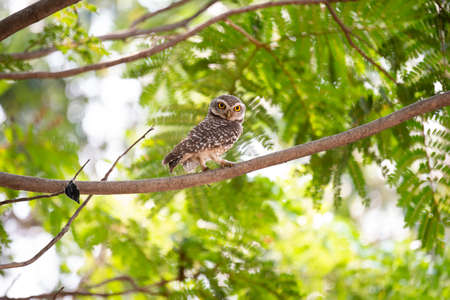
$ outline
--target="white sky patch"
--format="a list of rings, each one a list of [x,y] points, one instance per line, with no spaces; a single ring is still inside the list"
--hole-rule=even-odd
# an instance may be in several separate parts
[[[206,11],[209,15],[216,16],[225,12],[229,10],[228,9],[224,4],[219,1],[220,2],[217,2],[208,8]]]
[[[8,3],[8,7],[10,14],[14,13],[28,6],[34,2],[36,2],[37,1],[29,0],[9,0]]]
[[[59,71],[78,67],[78,66],[74,61],[70,61],[66,58],[62,52],[57,51],[50,54],[46,57],[45,56],[45,60],[48,64],[51,72],[52,71]]]
[[[200,219],[197,222],[197,226],[202,229],[214,230],[218,230],[218,226],[214,223],[210,222]]]
[[[415,240],[411,242],[410,245],[410,250],[414,251],[420,248],[422,243],[421,242],[420,240]]]
[[[77,77],[69,82],[66,88],[66,92],[68,96],[72,98],[79,97],[85,97],[90,98],[100,96],[100,91],[98,88],[101,79],[92,75],[88,77]]]
[[[17,278],[7,294],[10,297],[20,297],[53,291],[58,285],[59,259],[56,253],[55,247],[51,247],[44,255],[31,265],[20,268],[6,270],[5,275],[0,282],[0,295],[4,295],[6,291],[13,281]],[[14,221],[5,223],[5,228],[9,234],[12,241],[10,248],[13,252],[13,261],[23,261],[30,258],[46,244],[49,242],[52,237],[49,233],[43,232],[42,229],[32,228],[28,229],[26,234],[15,229],[16,225]]]
[[[72,255],[73,256],[69,256],[66,260],[67,265],[71,271],[76,272],[84,265],[85,261],[84,257]]]
[[[443,89],[442,85],[439,81],[435,81],[437,82],[434,82],[434,89],[435,93],[438,93],[443,91]]]
[[[20,219],[25,219],[29,216],[31,209],[29,205],[29,202],[19,202],[13,204],[13,211],[14,215],[18,217]]]
[[[421,54],[417,56],[417,57],[409,59],[404,65],[403,69],[408,73],[412,71],[415,66],[421,62],[422,62],[425,56],[424,54]]]
[[[322,213],[318,212],[314,212],[313,216],[313,220],[312,225],[314,229],[318,229],[323,226],[326,226],[332,222],[334,217],[333,213],[329,212]]]
[[[178,2],[175,0],[172,1],[168,0],[138,0],[139,4],[140,4],[144,7],[145,7],[151,12],[161,9],[170,5],[173,3]]]
[[[409,236],[409,230],[404,227],[403,215],[401,209],[396,206],[396,202],[394,201],[389,203],[384,207],[374,208],[367,211],[364,215],[364,219],[361,224],[361,238],[364,243],[370,243],[378,241],[393,240],[401,241]]]
[[[6,121],[6,115],[1,105],[0,106],[0,124],[1,124]]]
[[[123,79],[116,77],[108,77],[100,81],[97,87],[100,96],[92,98],[86,108],[85,115],[82,126],[92,144],[98,146],[106,142],[115,143],[115,141],[121,143],[123,139],[126,129],[133,123],[139,120],[139,107],[138,102],[141,91],[141,86],[138,80],[130,79]]]
[[[212,54],[212,50],[210,49],[206,49],[202,50],[194,48],[192,50],[195,56],[199,58],[207,58]]]
[[[89,35],[97,36],[109,33],[114,29],[113,17],[110,10],[102,10],[101,13],[95,14],[95,16],[93,19],[89,29]]]

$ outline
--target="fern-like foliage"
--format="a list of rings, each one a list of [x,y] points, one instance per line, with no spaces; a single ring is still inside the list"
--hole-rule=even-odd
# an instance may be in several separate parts
[[[228,153],[229,159],[238,160],[243,151],[247,157],[257,154],[252,146],[259,142],[268,150],[272,149],[275,135],[283,145],[298,144],[342,131],[378,118],[428,95],[434,94],[436,85],[447,91],[450,86],[445,74],[448,64],[445,49],[447,38],[448,3],[421,1],[403,8],[401,16],[388,13],[401,7],[400,1],[371,1],[367,3],[336,4],[341,19],[352,31],[353,41],[367,54],[383,62],[400,82],[396,85],[378,73],[377,69],[353,50],[328,12],[317,6],[300,7],[296,6],[275,7],[234,17],[232,21],[267,48],[260,47],[225,23],[216,24],[201,31],[197,37],[134,66],[128,74],[132,76],[149,76],[151,82],[144,90],[141,103],[149,107],[155,123],[165,128],[156,140],[164,147],[151,154],[158,160],[204,116],[209,99],[221,93],[233,93],[243,99],[249,106],[244,133],[237,145]],[[405,210],[405,221],[408,226],[418,229],[419,237],[426,248],[442,253],[443,228],[448,221],[448,168],[445,162],[448,157],[448,110],[442,110],[396,127],[354,144],[312,156],[308,163],[299,168],[299,175],[312,175],[305,194],[319,207],[326,187],[332,184],[336,206],[341,202],[342,175],[348,174],[355,191],[366,205],[370,205],[365,176],[365,165],[376,164],[382,169],[386,160],[394,166],[394,170],[385,170],[386,178],[399,194],[399,205]],[[144,169],[144,176],[162,174],[158,164],[136,164]],[[205,199],[209,196],[192,194],[192,199]],[[270,107],[279,112],[279,116],[271,116]],[[381,17],[386,24],[377,25]],[[393,29],[387,32],[383,26]]]

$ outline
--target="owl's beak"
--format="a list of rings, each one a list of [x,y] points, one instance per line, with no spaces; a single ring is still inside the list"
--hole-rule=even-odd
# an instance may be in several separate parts
[[[231,111],[227,111],[227,119],[230,119],[231,117]]]

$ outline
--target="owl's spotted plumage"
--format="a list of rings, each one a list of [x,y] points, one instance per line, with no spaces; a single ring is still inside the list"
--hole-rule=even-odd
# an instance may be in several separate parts
[[[206,118],[202,121],[189,132],[188,136],[179,143],[174,148],[163,160],[163,165],[168,164],[171,172],[177,165],[181,163],[187,172],[193,171],[199,164],[203,170],[207,169],[205,162],[211,159],[224,167],[233,165],[232,163],[221,158],[221,155],[228,151],[241,135],[243,130],[242,124],[244,120],[245,110],[245,106],[238,97],[227,95],[222,95],[212,100]]]

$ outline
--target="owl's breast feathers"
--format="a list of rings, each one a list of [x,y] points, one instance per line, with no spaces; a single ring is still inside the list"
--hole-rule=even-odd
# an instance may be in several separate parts
[[[194,154],[206,151],[210,152],[212,151],[221,156],[224,152],[228,151],[241,135],[243,130],[242,126],[239,122],[231,121],[215,117],[209,116],[191,130],[187,137],[174,147],[174,149],[163,159],[163,164],[168,164],[171,172],[178,164]]]

